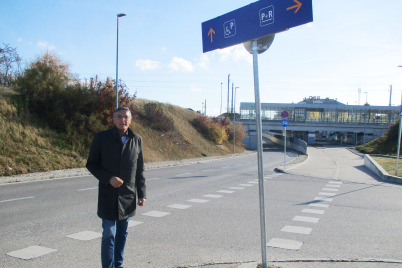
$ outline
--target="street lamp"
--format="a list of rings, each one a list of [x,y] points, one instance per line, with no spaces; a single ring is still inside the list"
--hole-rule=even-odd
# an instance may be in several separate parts
[[[398,167],[400,152],[401,140],[402,124],[401,119],[402,121],[402,93],[401,96],[401,106],[400,111],[399,124],[398,143],[397,154],[397,158],[395,172],[395,176],[398,176]],[[402,65],[401,65],[397,67],[402,67]]]
[[[236,125],[236,96],[237,88],[238,88],[240,87],[235,87],[234,103],[234,123],[233,138],[233,153],[235,153],[235,141]],[[233,96],[233,93],[232,94]]]
[[[118,45],[119,27],[119,18],[122,17],[126,16],[126,14],[122,13],[118,14],[117,15],[117,41],[116,58],[116,79],[115,83],[116,99],[116,111],[118,108]]]

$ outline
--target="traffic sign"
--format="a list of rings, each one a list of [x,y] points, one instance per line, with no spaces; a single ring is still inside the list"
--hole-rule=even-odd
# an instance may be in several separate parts
[[[287,119],[283,119],[281,120],[281,124],[283,127],[287,127],[289,125],[289,121]]]
[[[281,117],[285,119],[289,117],[289,113],[285,110],[281,113]]]
[[[217,49],[223,48],[268,35],[280,32],[313,21],[312,6],[312,0],[261,0],[202,23],[203,53]]]

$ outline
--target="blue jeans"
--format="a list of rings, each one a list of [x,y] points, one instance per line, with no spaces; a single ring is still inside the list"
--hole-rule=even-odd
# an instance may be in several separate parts
[[[103,268],[115,268],[122,267],[123,263],[123,258],[125,245],[127,236],[127,232],[129,219],[125,220],[118,221],[102,219],[102,227],[103,229],[101,247],[101,259]]]

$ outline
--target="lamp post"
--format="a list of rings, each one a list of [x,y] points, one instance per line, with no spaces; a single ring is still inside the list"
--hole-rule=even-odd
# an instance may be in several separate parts
[[[402,122],[401,123],[402,117],[402,93],[401,95],[401,103],[400,114],[399,123],[398,140],[397,157],[395,172],[395,176],[398,176],[398,167],[400,152],[401,140]],[[397,67],[402,67],[401,65]]]
[[[236,96],[237,88],[238,88],[240,87],[235,87],[234,102],[234,123],[233,138],[233,153],[235,153],[235,141],[236,125]]]
[[[119,18],[122,17],[126,16],[126,14],[122,13],[118,14],[117,15],[117,41],[116,58],[116,79],[115,83],[116,99],[116,111],[118,108],[118,49],[119,25]]]

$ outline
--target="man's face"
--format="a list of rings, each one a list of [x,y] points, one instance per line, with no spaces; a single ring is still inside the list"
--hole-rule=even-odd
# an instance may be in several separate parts
[[[131,117],[129,111],[124,110],[120,110],[120,112],[119,110],[114,118],[113,116],[113,122],[114,124],[120,132],[125,133],[129,127],[131,123]]]

